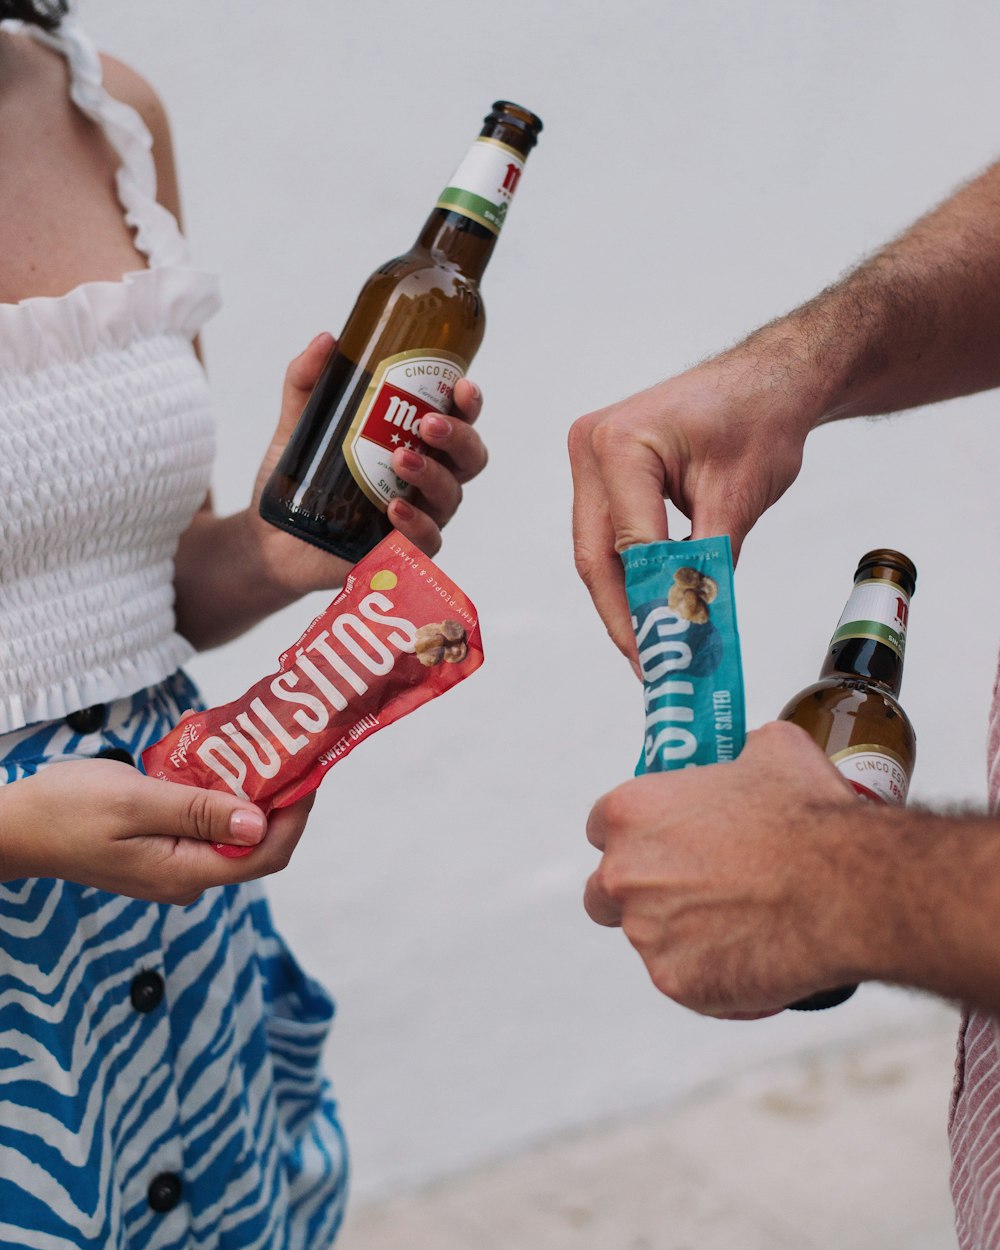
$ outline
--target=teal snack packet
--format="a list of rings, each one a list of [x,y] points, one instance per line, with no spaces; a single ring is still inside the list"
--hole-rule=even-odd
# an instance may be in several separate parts
[[[732,551],[728,535],[700,540],[663,541],[633,546],[622,552],[627,593],[643,679],[646,720],[644,744],[635,775],[734,760],[743,747],[746,730],[742,666],[734,600]]]

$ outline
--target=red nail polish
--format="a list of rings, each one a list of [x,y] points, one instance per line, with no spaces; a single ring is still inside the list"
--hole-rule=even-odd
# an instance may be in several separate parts
[[[435,416],[425,415],[421,422],[421,430],[432,437],[442,438],[451,432],[451,426],[448,420],[444,418]]]
[[[240,858],[249,854],[253,851],[254,847],[250,846],[238,846],[230,844],[220,843],[212,843],[213,849],[222,856],[228,858]]]

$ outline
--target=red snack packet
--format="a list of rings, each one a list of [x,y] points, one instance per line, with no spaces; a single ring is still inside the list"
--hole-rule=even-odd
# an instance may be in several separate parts
[[[189,716],[141,756],[147,775],[199,787],[228,789],[265,810],[287,806],[316,788],[328,769],[364,739],[458,684],[482,665],[483,653],[476,609],[469,599],[432,561],[395,530],[354,567],[340,593],[280,658],[278,671],[257,682],[237,701]]]

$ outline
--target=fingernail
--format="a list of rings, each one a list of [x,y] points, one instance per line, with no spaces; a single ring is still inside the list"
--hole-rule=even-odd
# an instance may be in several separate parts
[[[415,472],[424,469],[424,458],[418,453],[408,450],[402,450],[398,455],[401,466]]]
[[[436,416],[425,415],[421,422],[421,434],[428,434],[432,437],[443,439],[451,433],[451,423],[444,418]]]
[[[474,382],[469,379],[466,379],[472,391],[474,400],[482,400],[482,392],[479,386]]]
[[[256,844],[263,835],[266,829],[266,820],[262,813],[245,809],[240,809],[233,812],[230,817],[229,826],[230,833],[236,840],[246,843]]]
[[[228,858],[238,858],[243,857],[249,854],[254,850],[254,846],[235,846],[231,844],[221,843],[212,843],[213,849],[222,856]]]
[[[392,502],[394,514],[399,520],[406,521],[412,520],[416,514],[414,510],[408,503],[398,498]]]

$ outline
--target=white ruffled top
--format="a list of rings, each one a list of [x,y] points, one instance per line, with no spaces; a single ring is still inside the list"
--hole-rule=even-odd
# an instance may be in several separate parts
[[[179,537],[206,496],[214,452],[214,427],[206,378],[191,341],[219,304],[217,280],[190,265],[187,246],[173,215],[157,202],[151,135],[137,113],[105,92],[98,54],[71,14],[56,34],[30,33],[67,57],[72,99],[84,114],[101,126],[121,160],[116,185],[127,223],[148,265],[115,281],[86,282],[60,297],[40,297],[0,306],[0,733],[127,695],[163,679],[189,658],[193,649],[174,629],[173,562]]]

